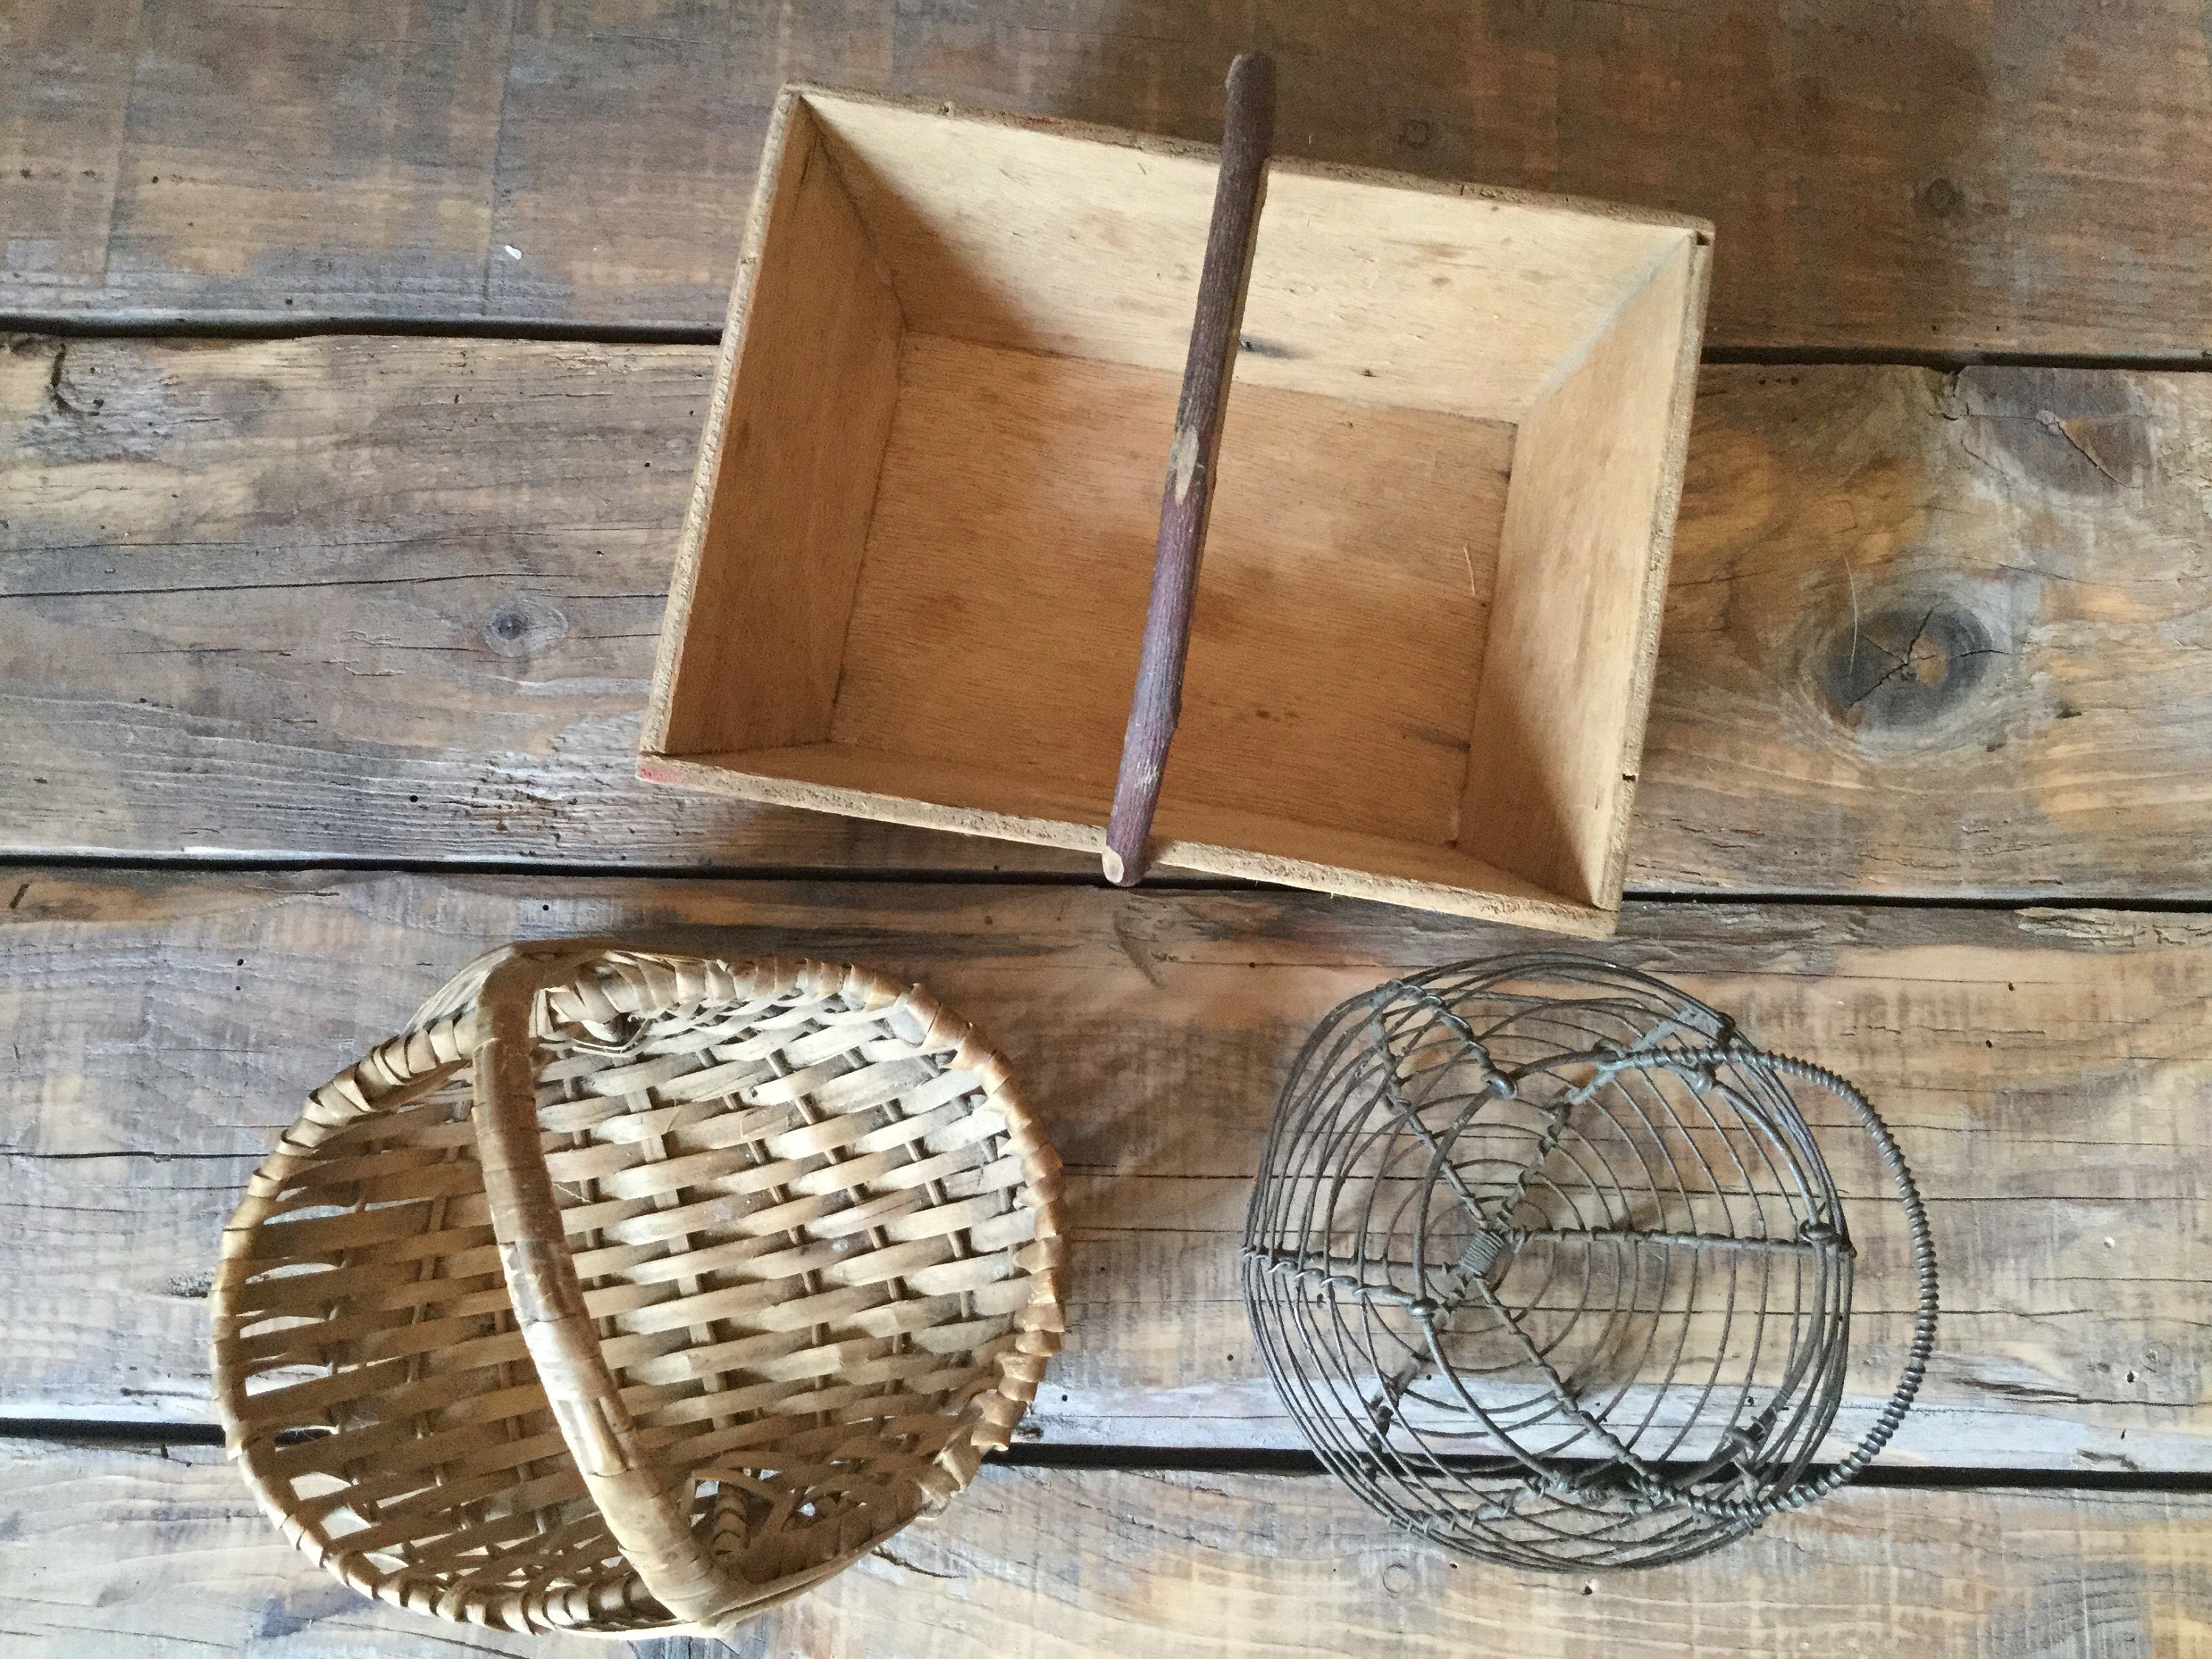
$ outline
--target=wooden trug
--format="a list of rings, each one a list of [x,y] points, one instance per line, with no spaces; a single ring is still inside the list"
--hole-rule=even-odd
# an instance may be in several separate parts
[[[985,1451],[1006,1444],[1060,1340],[1059,1166],[997,1058],[925,993],[855,968],[647,955],[574,939],[507,948],[463,969],[398,1036],[322,1087],[257,1175],[227,1231],[214,1291],[214,1382],[228,1444],[258,1500],[295,1544],[363,1594],[448,1619],[523,1632],[720,1632],[822,1581],[972,1480]]]
[[[1597,935],[1612,929],[1692,398],[1711,231],[1695,221],[1278,158],[1268,170],[1193,616],[1182,709],[1149,848],[1158,863]],[[640,774],[659,783],[1103,854],[1136,679],[1161,483],[1217,185],[1213,151],[1133,134],[795,87],[780,100],[745,243],[642,739]]]

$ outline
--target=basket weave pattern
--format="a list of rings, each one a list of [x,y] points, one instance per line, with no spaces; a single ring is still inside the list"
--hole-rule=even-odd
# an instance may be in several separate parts
[[[215,1379],[231,1450],[259,1500],[297,1545],[364,1594],[450,1619],[524,1631],[722,1630],[823,1579],[968,1483],[987,1449],[1005,1445],[1060,1339],[1060,1167],[996,1056],[925,994],[852,967],[671,957],[570,942],[511,948],[471,965],[423,1006],[413,1026],[315,1091],[227,1228],[215,1293]]]

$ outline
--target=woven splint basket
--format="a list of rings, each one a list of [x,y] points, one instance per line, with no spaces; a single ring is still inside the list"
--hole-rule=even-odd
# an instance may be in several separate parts
[[[411,1027],[315,1091],[227,1228],[214,1295],[214,1373],[230,1449],[258,1498],[295,1544],[364,1594],[445,1618],[524,1632],[719,1632],[822,1580],[967,1484],[987,1449],[1006,1445],[1060,1332],[1059,1165],[997,1057],[927,994],[853,967],[647,956],[591,940],[514,946],[472,963],[425,1005]]]

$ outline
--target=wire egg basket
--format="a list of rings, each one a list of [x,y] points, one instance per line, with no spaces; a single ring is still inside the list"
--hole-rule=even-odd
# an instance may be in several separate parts
[[[1924,1210],[1899,1148],[1864,1096],[1832,1073],[1750,1046],[1728,1018],[1655,978],[1586,958],[1534,954],[1443,968],[1382,985],[1330,1012],[1297,1058],[1279,1104],[1248,1217],[1242,1281],[1256,1340],[1286,1406],[1327,1466],[1395,1523],[1457,1553],[1521,1567],[1565,1570],[1656,1565],[1706,1552],[1842,1485],[1878,1455],[1910,1408],[1934,1343],[1937,1275]],[[1830,1464],[1816,1463],[1844,1397],[1856,1256],[1836,1183],[1788,1081],[1832,1094],[1869,1141],[1905,1218],[1916,1291],[1913,1334],[1892,1395],[1857,1445]]]

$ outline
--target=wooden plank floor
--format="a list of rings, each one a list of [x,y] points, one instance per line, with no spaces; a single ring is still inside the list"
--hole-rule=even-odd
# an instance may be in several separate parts
[[[0,635],[0,765],[35,782],[0,823],[0,848],[11,854],[560,861],[653,868],[1083,871],[1073,854],[676,794],[635,781],[632,756],[712,356],[704,347],[338,337],[222,343],[18,337],[0,362],[0,567],[13,624]],[[1705,371],[1628,872],[1634,891],[2212,900],[2212,384],[2196,375],[2112,371],[1729,367]]]
[[[718,326],[770,100],[783,81],[802,78],[1211,138],[1223,65],[1241,45],[1266,46],[1282,64],[1278,145],[1288,154],[1626,201],[1702,215],[1720,228],[1710,341],[1723,347],[2023,351],[2201,357],[2212,338],[2212,293],[2203,282],[2212,175],[2196,164],[2212,100],[2201,8],[2191,0],[1891,8],[1872,2],[1472,6],[1452,0],[1299,0],[1255,7],[1179,6],[1164,0],[842,0],[695,4],[686,0],[586,0],[555,8],[497,0],[275,9],[234,0],[43,0],[15,9],[0,135],[19,163],[0,172],[1,294],[19,312],[91,319],[348,318]]]
[[[221,1220],[298,1100],[479,948],[515,937],[608,932],[678,948],[845,957],[926,980],[1006,1049],[1071,1168],[1070,1341],[1014,1451],[947,1513],[743,1634],[744,1655],[1081,1656],[1954,1654],[1994,1659],[2209,1655],[2212,1650],[2212,185],[2197,154],[2212,112],[2203,7],[2175,0],[1893,7],[1282,0],[1233,9],[1121,0],[975,7],[945,0],[464,0],[315,9],[171,0],[29,0],[0,15],[0,1658],[244,1651],[270,1659],[584,1650],[440,1626],[360,1601],[282,1544],[210,1443],[204,1299]],[[1116,894],[1060,854],[647,790],[629,763],[738,228],[773,89],[799,76],[1206,136],[1228,53],[1249,39],[1279,53],[1288,151],[1703,212],[1720,224],[1709,362],[1701,386],[1616,959],[1650,968],[1738,1012],[1757,1037],[1851,1074],[1881,1103],[1927,1191],[1944,1271],[1944,1324],[1923,1400],[1869,1483],[1686,1567],[1592,1580],[1489,1571],[1410,1545],[1302,1465],[1243,1322],[1234,1248],[1273,1096],[1302,1031],[1332,1002],[1395,970],[1540,942],[1507,929],[1306,895],[1178,883]],[[1901,1244],[1873,1164],[1822,1119],[1863,1259],[1844,1436],[1875,1409],[1907,1332]]]
[[[676,1640],[629,1644],[637,1659],[784,1659],[789,1655],[884,1655],[902,1659],[1069,1659],[1263,1653],[1272,1659],[1338,1659],[1348,1653],[1463,1659],[1469,1655],[1607,1655],[1608,1659],[1729,1659],[1805,1652],[1936,1659],[2201,1654],[2212,1634],[2212,1496],[1985,1489],[1852,1489],[1728,1551],[1680,1567],[1601,1577],[1524,1574],[1462,1562],[1395,1538],[1329,1479],[1233,1473],[989,1468],[940,1523],[910,1529],[824,1588],[745,1628],[731,1645]],[[217,1450],[46,1443],[0,1447],[0,1576],[8,1650],[58,1654],[226,1651],[308,1659],[489,1654],[592,1659],[611,1645],[588,1638],[531,1638],[432,1623],[366,1600],[301,1564],[247,1500]]]
[[[0,1133],[25,1218],[0,1241],[0,1304],[17,1310],[0,1358],[0,1412],[15,1416],[210,1422],[200,1301],[234,1194],[306,1092],[324,1081],[359,1033],[402,1024],[428,984],[506,939],[609,932],[685,951],[829,955],[927,981],[1006,1053],[1069,1168],[1071,1332],[1029,1426],[1042,1445],[1297,1447],[1250,1351],[1236,1278],[1243,1205],[1279,1077],[1310,1024],[1336,1001],[1401,969],[1524,945],[1516,931],[1309,895],[1270,892],[1123,894],[1093,888],[390,875],[52,872],[24,866],[13,874],[0,957],[0,1017],[21,1048],[20,1101],[0,1100]],[[1633,908],[1613,951],[1735,1011],[1766,1042],[1850,1075],[1881,1100],[1928,1194],[1945,1275],[1944,1342],[1922,1401],[1895,1445],[1899,1462],[2002,1468],[2212,1471],[2212,1414],[2195,1332],[2212,1319],[2212,1182],[2173,1150],[2211,1140],[2212,921],[2107,912],[1663,904]],[[1911,1331],[1911,1279],[1886,1179],[1837,1107],[1822,1121],[1862,1260],[1851,1386],[1839,1434],[1854,1439],[1883,1402]],[[116,1332],[132,1331],[127,1384],[118,1375]],[[120,1187],[133,1200],[118,1217],[102,1198]]]

